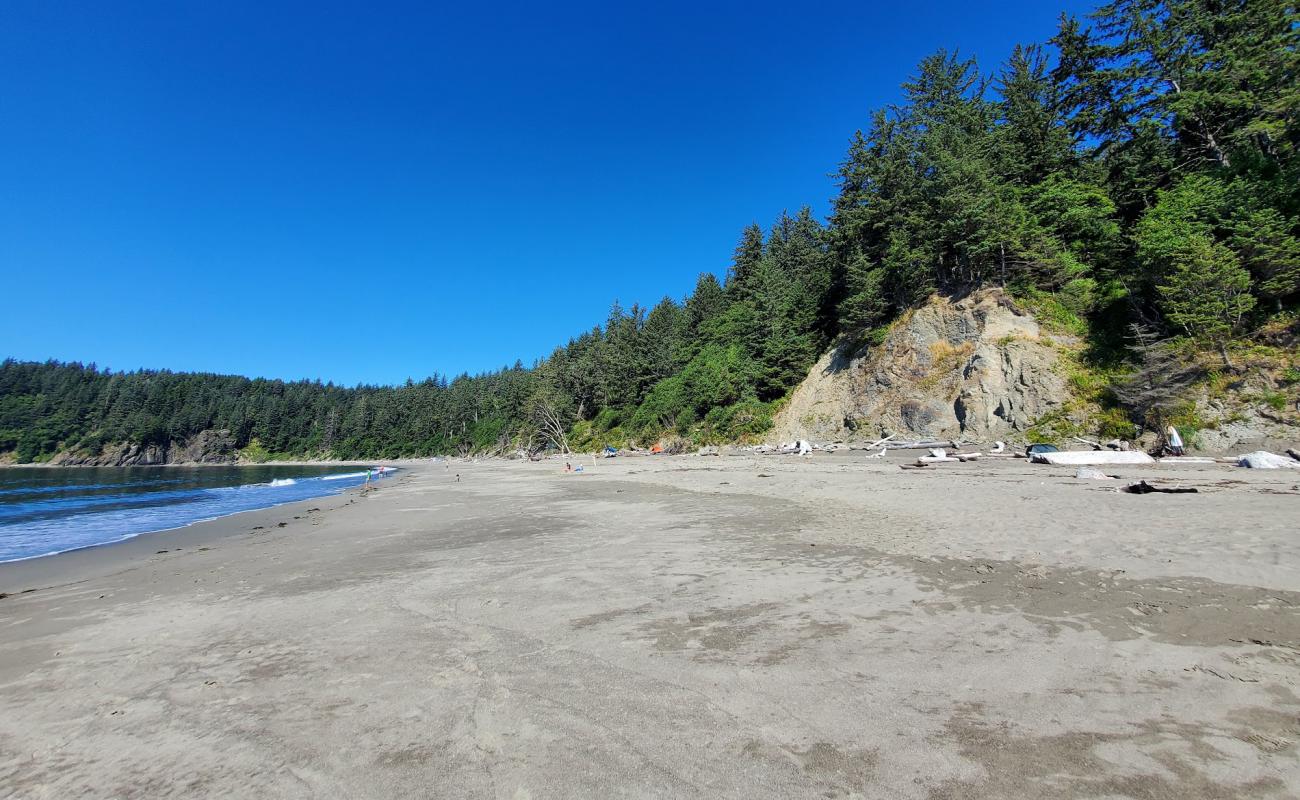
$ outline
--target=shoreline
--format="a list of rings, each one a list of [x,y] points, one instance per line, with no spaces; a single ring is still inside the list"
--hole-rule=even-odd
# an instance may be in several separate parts
[[[386,460],[300,460],[253,462],[214,463],[210,462],[172,462],[160,464],[104,465],[78,464],[25,463],[0,463],[0,469],[10,468],[21,469],[124,469],[147,468],[218,468],[296,466],[377,466],[392,465],[399,466],[423,463],[434,463],[437,459],[450,460],[451,457],[438,456],[425,458],[407,458]]]
[[[0,562],[0,595],[10,596],[82,581],[88,578],[112,575],[135,566],[153,556],[180,552],[214,543],[239,534],[276,527],[285,515],[291,515],[293,520],[299,520],[310,510],[322,513],[350,503],[358,496],[370,491],[364,485],[348,488],[337,494],[329,494],[225,514],[176,527],[138,533],[126,538],[47,554]],[[410,466],[401,471],[412,475]],[[396,476],[387,480],[398,481]]]

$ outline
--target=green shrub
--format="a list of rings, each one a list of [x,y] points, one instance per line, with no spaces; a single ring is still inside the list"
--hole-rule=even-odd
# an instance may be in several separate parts
[[[597,431],[608,431],[620,424],[622,415],[619,411],[611,408],[605,408],[599,412],[592,422],[593,427]]]
[[[254,437],[245,447],[238,451],[240,459],[246,461],[253,463],[263,463],[271,459],[271,453],[264,447],[258,438]]]
[[[1118,408],[1109,408],[1101,411],[1097,418],[1097,435],[1101,440],[1120,439],[1128,440],[1134,438],[1136,431],[1136,427],[1123,410]]]
[[[1276,411],[1282,411],[1286,408],[1287,402],[1287,397],[1285,393],[1281,392],[1267,392],[1259,396],[1260,401]]]

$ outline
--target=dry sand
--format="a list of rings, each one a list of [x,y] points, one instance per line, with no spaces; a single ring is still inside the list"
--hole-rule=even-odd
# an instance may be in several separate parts
[[[734,798],[1219,798],[1300,796],[1300,474],[1218,468],[1117,467],[1110,472],[1198,486],[1197,495],[1118,495],[1112,482],[1074,480],[1072,470],[1014,462],[950,465],[916,473],[849,454],[811,457],[619,458],[567,476],[558,463],[424,465],[371,491],[251,513],[91,551],[0,567],[0,742],[0,796],[22,798],[127,797]]]

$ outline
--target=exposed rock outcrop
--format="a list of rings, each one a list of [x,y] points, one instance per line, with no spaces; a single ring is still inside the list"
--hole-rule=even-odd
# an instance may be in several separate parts
[[[999,291],[984,291],[959,299],[937,298],[899,319],[881,345],[851,350],[845,345],[831,350],[818,362],[779,415],[770,436],[771,440],[869,438],[882,436],[993,439],[1026,430],[1038,418],[1061,407],[1068,397],[1066,382],[1057,367],[1057,352],[1042,337],[1038,323]]]
[[[104,446],[99,453],[62,453],[51,460],[53,464],[69,466],[143,466],[173,464],[233,464],[237,461],[236,444],[230,430],[204,430],[183,443],[172,443],[167,446],[134,444],[125,442]]]
[[[1252,449],[1282,452],[1300,443],[1300,401],[1289,401],[1280,409],[1274,409],[1257,399],[1264,392],[1272,390],[1272,386],[1262,386],[1260,382],[1249,383],[1244,387],[1219,398],[1211,398],[1203,394],[1196,400],[1197,415],[1208,424],[1195,433],[1195,450],[1219,453],[1240,453]]]
[[[173,445],[169,453],[170,463],[186,463],[217,464],[234,463],[237,459],[235,439],[229,430],[204,430],[192,437],[180,447]]]

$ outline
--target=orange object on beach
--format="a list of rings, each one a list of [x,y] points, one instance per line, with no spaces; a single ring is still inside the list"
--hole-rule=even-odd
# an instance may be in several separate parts
[[[664,449],[661,443],[655,443],[650,449],[650,454],[659,454],[663,453]]]

